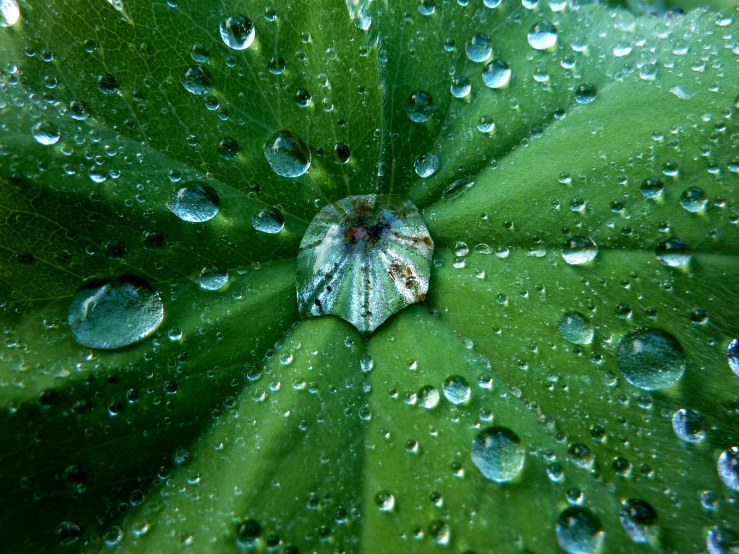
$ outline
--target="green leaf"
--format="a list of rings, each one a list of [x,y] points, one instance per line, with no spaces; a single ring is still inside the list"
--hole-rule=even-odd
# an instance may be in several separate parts
[[[0,490],[3,551],[120,552],[373,552],[727,552],[739,519],[739,471],[735,462],[739,426],[738,295],[739,78],[736,9],[653,16],[597,5],[478,0],[281,0],[208,3],[202,0],[52,0],[45,4],[10,0],[0,3],[0,316],[5,345],[0,353]],[[318,211],[351,195],[399,194],[416,204],[435,246],[428,289],[366,336],[341,319],[298,304],[299,247]],[[163,321],[136,330],[139,303],[118,303],[97,286],[135,282],[163,303]],[[341,288],[342,318],[365,298],[387,306],[389,281]],[[321,239],[302,274],[315,274],[317,263],[347,255]],[[360,232],[323,212],[326,235],[362,240]],[[359,276],[378,255],[394,257],[394,245],[381,253],[366,242],[353,270]],[[108,342],[79,339],[80,320],[92,331],[127,327]]]

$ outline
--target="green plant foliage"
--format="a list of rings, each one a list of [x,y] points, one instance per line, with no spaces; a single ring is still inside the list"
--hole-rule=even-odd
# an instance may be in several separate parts
[[[733,7],[654,16],[582,2],[495,0],[167,0],[0,0],[0,444],[0,549],[4,552],[346,552],[573,553],[620,552],[735,552],[739,525],[739,344],[739,205],[739,13]],[[388,284],[343,283],[338,314],[375,302],[393,314],[373,332],[362,332],[336,316],[301,318],[296,289],[297,255],[308,226],[320,209],[350,196],[375,194],[408,197],[418,208],[435,246],[428,289],[387,309]],[[368,266],[396,269],[367,242]],[[331,258],[316,243],[313,263]],[[362,237],[351,222],[341,236]]]

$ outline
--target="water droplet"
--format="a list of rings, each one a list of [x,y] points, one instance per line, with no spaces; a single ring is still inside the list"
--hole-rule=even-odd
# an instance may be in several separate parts
[[[525,460],[525,449],[516,433],[508,428],[500,426],[492,426],[484,429],[476,436],[472,443],[471,457],[474,464],[486,478],[497,483],[504,483],[512,481],[522,470]]]
[[[619,513],[621,524],[633,542],[637,544],[645,544],[650,542],[657,534],[657,514],[654,508],[647,502],[638,498],[631,498],[624,501],[621,505]]]
[[[419,404],[420,406],[426,409],[433,409],[439,404],[440,400],[440,394],[438,390],[434,387],[430,385],[426,385],[420,389],[419,394],[418,392]]]
[[[234,15],[226,18],[220,25],[220,34],[223,41],[227,46],[235,50],[244,50],[250,47],[254,40],[255,36],[255,30],[251,21],[243,15]]]
[[[471,84],[468,78],[464,76],[460,76],[453,78],[452,83],[450,87],[450,91],[455,98],[463,98],[469,95],[471,91]]]
[[[105,533],[103,536],[103,541],[107,547],[114,547],[120,544],[123,539],[124,535],[123,530],[118,526],[111,526]]]
[[[206,94],[211,90],[213,81],[210,72],[204,67],[200,65],[194,65],[189,67],[185,70],[181,81],[184,88],[189,92],[196,95],[202,95]]]
[[[468,178],[462,178],[457,180],[452,183],[442,192],[442,196],[447,199],[451,199],[468,190],[474,186],[475,182]]]
[[[300,89],[296,92],[295,99],[296,105],[303,108],[307,107],[311,104],[312,100],[312,95],[307,90]]]
[[[435,0],[419,0],[418,7],[419,12],[423,15],[428,16],[432,15],[435,11],[436,7]]]
[[[237,141],[231,137],[225,137],[219,141],[217,150],[220,156],[228,161],[237,157],[239,152],[239,146]]]
[[[590,103],[595,99],[597,92],[595,85],[589,83],[585,83],[578,86],[575,92],[575,97],[576,101],[580,104],[586,104]]]
[[[505,61],[499,59],[495,59],[486,65],[482,73],[482,79],[487,87],[495,89],[499,89],[507,87],[510,82],[512,74],[511,68],[509,66]]]
[[[491,116],[482,116],[479,121],[477,128],[480,132],[486,133],[490,133],[494,132],[495,128],[495,122]]]
[[[501,4],[502,0],[483,0],[484,6],[488,8],[496,8]]]
[[[209,59],[210,55],[209,51],[203,44],[199,43],[195,43],[191,48],[190,53],[191,58],[195,61],[201,63],[205,63]]]
[[[178,217],[184,221],[192,223],[200,223],[205,222],[215,217],[219,210],[219,198],[215,190],[209,185],[205,183],[194,181],[180,188],[172,194],[167,203],[167,208]]]
[[[42,145],[48,146],[56,144],[59,140],[61,136],[60,131],[56,124],[48,121],[40,121],[33,126],[32,133],[34,140],[38,143]]]
[[[529,44],[536,50],[546,50],[552,48],[556,45],[558,35],[556,27],[550,21],[543,21],[532,26],[527,36]]]
[[[433,101],[432,97],[427,91],[420,90],[411,94],[408,99],[406,105],[406,112],[409,118],[414,122],[420,123],[428,121],[432,114],[433,108]]]
[[[428,289],[433,243],[418,210],[410,201],[391,196],[363,195],[348,197],[321,209],[309,226],[302,240],[298,257],[298,277],[297,282],[300,313],[305,317],[333,314],[343,318],[363,332],[372,331],[391,315],[406,306],[424,299]]]
[[[559,332],[565,340],[571,343],[584,345],[592,342],[594,334],[594,330],[591,321],[583,315],[577,312],[564,313],[559,322]]]
[[[88,106],[86,102],[81,100],[75,100],[70,103],[69,108],[69,115],[74,119],[80,121],[86,120],[90,115],[90,111]]]
[[[380,511],[387,513],[393,511],[395,507],[395,498],[393,494],[387,491],[379,491],[375,496],[375,503]]]
[[[69,307],[68,323],[74,339],[81,345],[97,349],[115,349],[130,345],[152,334],[160,325],[164,316],[163,304],[159,295],[145,280],[135,276],[123,276],[111,279],[93,279],[83,284],[76,292]]]
[[[104,94],[114,94],[118,92],[119,83],[114,75],[108,74],[103,74],[98,77],[98,87],[100,91]]]
[[[467,381],[462,376],[454,375],[447,378],[442,384],[442,388],[445,398],[454,405],[461,405],[466,403],[469,401],[471,394],[471,389]]]
[[[708,554],[735,554],[739,553],[739,536],[730,528],[723,526],[715,526],[708,531],[706,539]]]
[[[197,285],[203,290],[214,291],[219,290],[225,286],[228,281],[228,272],[219,270],[219,269],[213,266],[209,266],[202,269],[198,276],[194,280]]]
[[[16,0],[0,0],[0,27],[9,27],[14,25],[20,20],[20,11],[18,3]]]
[[[261,525],[257,521],[250,519],[246,519],[237,526],[236,533],[236,544],[241,548],[248,550],[253,550],[262,533]]]
[[[632,331],[623,337],[619,344],[617,354],[617,361],[619,368],[626,379],[632,385],[644,390],[659,390],[672,386],[682,378],[686,368],[685,358],[682,345],[674,336],[660,329],[654,328],[641,328]]]
[[[311,163],[311,152],[309,147],[301,138],[289,131],[285,130],[281,130],[270,137],[266,142],[264,146],[264,154],[272,170],[279,175],[283,177],[293,178],[298,177],[304,174],[309,170]]]
[[[652,199],[658,198],[662,193],[664,186],[662,179],[658,177],[650,177],[643,182],[641,186],[641,190],[642,194],[645,198]]]
[[[669,238],[659,242],[656,248],[656,255],[659,261],[664,265],[670,267],[681,267],[686,265],[691,261],[691,256],[688,252],[688,245],[684,240],[677,238]]]
[[[706,434],[702,416],[696,411],[691,409],[681,408],[674,413],[672,419],[672,428],[679,439],[690,443],[704,441]]]
[[[721,453],[718,459],[717,468],[719,476],[726,486],[736,491],[739,491],[739,447],[733,446]]]
[[[428,178],[438,171],[440,164],[438,156],[432,153],[422,153],[416,159],[413,165],[418,176],[422,178]]]
[[[727,358],[728,364],[732,371],[739,377],[739,338],[732,340],[729,344],[727,352]]]
[[[584,469],[591,469],[595,462],[595,456],[589,447],[582,443],[573,443],[568,446],[568,459],[577,466]]]
[[[564,248],[562,250],[562,256],[566,263],[573,265],[579,265],[587,263],[593,260],[597,256],[598,250],[598,246],[588,237],[578,236],[572,238],[565,242]]]
[[[429,526],[429,536],[438,546],[447,546],[451,540],[451,530],[448,524],[441,520],[433,521]]]
[[[572,506],[561,512],[557,519],[556,528],[557,539],[561,547],[569,554],[593,554],[599,550],[604,540],[605,535],[601,521],[589,509],[578,506]]]
[[[252,226],[258,231],[269,234],[275,234],[280,232],[284,227],[284,218],[282,213],[276,208],[265,208],[256,213],[252,218]]]
[[[487,35],[481,33],[472,36],[466,44],[465,51],[469,59],[474,62],[483,62],[492,55],[493,48],[490,39]]]
[[[64,521],[57,526],[55,530],[55,535],[59,544],[65,546],[73,544],[79,539],[82,533],[82,529],[77,523],[70,521]]]
[[[285,62],[284,58],[278,56],[271,58],[268,64],[268,68],[269,72],[275,75],[279,75],[283,73],[285,69]]]

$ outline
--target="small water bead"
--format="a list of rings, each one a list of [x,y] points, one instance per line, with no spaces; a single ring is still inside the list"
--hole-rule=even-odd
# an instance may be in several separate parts
[[[698,187],[692,187],[684,190],[680,197],[680,202],[683,208],[689,212],[693,213],[697,213],[703,210],[707,203],[707,199],[704,190]]]
[[[661,264],[670,267],[681,267],[686,265],[691,261],[691,256],[688,252],[688,244],[684,240],[677,238],[669,238],[659,242],[655,250],[656,255]]]
[[[418,10],[422,15],[427,16],[432,15],[435,11],[436,7],[435,0],[419,0],[418,5]]]
[[[577,312],[570,312],[564,314],[560,319],[558,328],[560,333],[565,340],[573,344],[578,344],[583,345],[592,343],[594,332],[593,325],[587,317]]]
[[[617,352],[617,362],[621,372],[629,383],[643,390],[660,390],[676,384],[682,377],[686,368],[686,362],[682,345],[674,336],[658,328],[640,328],[632,331],[623,337],[619,344]]]
[[[454,375],[447,378],[442,384],[442,390],[446,399],[454,405],[461,405],[466,403],[469,401],[471,394],[471,389],[466,379],[458,375]]]
[[[200,65],[194,65],[189,67],[185,70],[181,81],[184,88],[189,92],[196,95],[205,95],[211,90],[213,82],[210,72],[204,67]]]
[[[595,462],[595,456],[589,447],[582,443],[573,443],[568,446],[568,459],[580,468],[587,469],[592,468]]]
[[[586,104],[590,103],[595,99],[597,92],[595,85],[588,83],[583,83],[576,88],[575,94],[575,98],[578,104]]]
[[[578,506],[572,506],[561,512],[557,519],[556,528],[556,533],[559,544],[568,554],[594,554],[601,548],[605,535],[601,521],[589,509]]]
[[[483,81],[487,87],[495,89],[501,89],[507,87],[510,82],[512,74],[512,71],[510,67],[505,61],[499,59],[495,59],[486,65],[482,73],[482,77]]]
[[[406,103],[406,113],[413,122],[420,123],[428,121],[432,115],[433,109],[433,98],[427,91],[419,90],[410,95]]]
[[[9,27],[14,25],[20,20],[20,9],[17,0],[0,0],[0,27]]]
[[[455,98],[463,98],[469,95],[471,91],[471,84],[468,78],[464,76],[454,77],[450,87],[450,91]]]
[[[240,15],[233,15],[228,17],[221,23],[219,28],[221,37],[225,45],[235,50],[245,50],[251,46],[255,38],[255,30],[253,24],[247,17]]]
[[[61,133],[57,125],[49,121],[41,121],[32,126],[32,135],[35,141],[40,144],[46,146],[50,146],[56,144],[59,140],[61,136]]]
[[[429,526],[429,536],[438,546],[447,546],[451,540],[451,530],[448,524],[441,520],[433,521]]]
[[[135,276],[123,276],[111,279],[93,279],[83,284],[76,292],[70,305],[67,320],[74,339],[83,346],[98,349],[116,349],[133,344],[152,334],[160,325],[164,316],[163,304],[159,294],[144,280]]]
[[[387,491],[379,491],[375,496],[375,503],[379,510],[386,513],[394,511],[395,506],[395,498],[393,494]]]
[[[598,246],[588,237],[578,236],[572,238],[565,242],[564,248],[562,250],[562,256],[566,263],[573,265],[579,265],[587,263],[593,260],[597,256],[598,250]]]
[[[209,185],[205,183],[194,181],[176,190],[167,202],[167,208],[178,217],[184,221],[192,223],[200,223],[208,221],[214,218],[217,214],[219,210],[219,198],[215,190]]]
[[[434,387],[430,385],[426,385],[420,389],[418,394],[419,404],[422,407],[429,410],[435,408],[439,404],[441,395],[438,390]]]
[[[295,102],[297,106],[303,108],[308,107],[311,103],[312,99],[312,95],[307,90],[299,89],[296,93],[295,98]]]
[[[631,498],[624,501],[621,505],[619,513],[621,524],[633,542],[637,544],[646,544],[656,538],[657,532],[657,514],[654,508],[647,501],[637,498]]]
[[[419,177],[424,178],[430,177],[436,173],[441,165],[438,156],[433,153],[423,153],[417,157],[414,163],[414,167],[415,171]]]
[[[252,225],[255,230],[269,234],[275,234],[280,232],[284,227],[284,217],[280,210],[273,208],[264,208],[252,216]]]
[[[481,132],[486,133],[490,133],[494,132],[495,128],[495,122],[491,116],[482,116],[478,122],[477,129]]]
[[[81,121],[85,120],[90,116],[90,112],[88,104],[82,100],[75,100],[70,103],[68,112],[70,116],[77,121]]]
[[[664,184],[661,178],[657,177],[650,177],[643,182],[641,186],[641,190],[642,194],[645,198],[652,199],[658,198],[662,193],[664,188]]]
[[[719,476],[725,485],[735,491],[739,491],[739,447],[733,446],[721,453],[718,459],[717,468]]]
[[[209,50],[202,44],[198,42],[193,45],[190,50],[190,56],[195,62],[204,63],[209,60],[210,54]]]
[[[122,529],[118,526],[112,526],[103,534],[103,540],[104,544],[108,547],[114,547],[120,544],[124,537],[124,533]]]
[[[527,36],[530,46],[537,50],[547,50],[554,47],[556,44],[558,36],[556,27],[550,21],[542,21],[531,27]]]
[[[234,138],[230,137],[225,137],[219,141],[217,149],[218,154],[223,158],[227,160],[231,160],[237,157],[239,152],[239,144]]]
[[[248,550],[253,550],[262,534],[261,526],[256,520],[246,519],[237,526],[236,533],[236,543],[240,548]]]
[[[612,52],[613,52],[614,57],[623,57],[629,55],[632,51],[632,45],[625,41],[619,41],[614,47]]]
[[[213,266],[209,266],[202,269],[197,277],[195,277],[194,281],[201,289],[211,291],[219,290],[225,286],[228,281],[228,272],[219,270],[219,269]]]
[[[493,50],[492,44],[490,38],[485,34],[480,33],[472,36],[466,44],[465,49],[466,54],[469,59],[474,62],[483,62],[489,58],[492,54]]]
[[[739,377],[739,338],[737,338],[732,340],[729,344],[727,352],[727,358],[728,364],[731,370]]]
[[[279,75],[283,73],[285,69],[285,60],[281,57],[277,56],[271,58],[268,64],[268,68],[269,72],[275,75]]]
[[[502,0],[483,0],[484,7],[491,8],[491,9],[496,8],[501,4]]]
[[[703,419],[699,412],[691,409],[681,408],[674,413],[672,419],[672,427],[677,437],[681,440],[692,443],[704,441],[706,434]]]
[[[70,521],[64,521],[57,526],[54,533],[55,536],[60,545],[65,546],[73,544],[79,539],[82,533],[82,529],[77,523]]]
[[[729,528],[724,526],[715,526],[708,531],[706,539],[706,545],[709,554],[735,554],[739,553],[739,535]]]
[[[108,74],[103,74],[98,77],[98,87],[100,91],[104,94],[114,94],[118,92],[119,84],[115,76]]]
[[[304,174],[309,170],[311,163],[311,153],[310,149],[303,139],[287,130],[281,130],[270,137],[266,142],[263,149],[265,157],[273,171],[282,177],[295,178]]]
[[[473,440],[471,450],[471,458],[474,464],[486,479],[499,483],[511,482],[521,471],[524,465],[526,452],[518,435],[510,429],[502,426],[492,426],[484,429]]]

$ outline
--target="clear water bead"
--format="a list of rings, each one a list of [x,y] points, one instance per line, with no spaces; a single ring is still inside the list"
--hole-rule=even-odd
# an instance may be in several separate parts
[[[134,276],[123,276],[111,279],[93,279],[83,284],[76,292],[69,307],[68,323],[74,339],[81,345],[96,349],[116,349],[133,344],[152,334],[160,325],[164,316],[163,304],[159,294],[144,279]]]
[[[474,464],[486,479],[499,483],[511,482],[521,471],[524,465],[526,452],[518,435],[510,429],[502,426],[492,426],[482,430],[473,440],[471,450],[471,457]]]
[[[417,208],[409,200],[387,195],[363,195],[348,197],[321,209],[309,226],[301,242],[298,258],[297,279],[297,294],[300,314],[305,318],[331,314],[341,317],[363,332],[371,332],[394,313],[407,306],[424,300],[428,289],[433,248],[433,242]]]
[[[562,511],[558,517],[556,525],[556,533],[559,544],[568,554],[594,554],[599,550],[604,540],[605,535],[601,521],[589,509],[578,506],[573,506]]]
[[[192,223],[200,223],[205,222],[215,217],[219,210],[219,198],[215,190],[209,185],[205,183],[195,181],[188,184],[175,191],[167,202],[167,208],[178,217],[184,221]]]
[[[311,152],[309,147],[300,137],[289,131],[285,130],[281,130],[270,137],[265,143],[263,148],[265,157],[272,170],[282,177],[295,178],[304,174],[309,170],[311,163]]]
[[[531,27],[527,36],[530,46],[537,50],[547,50],[554,47],[556,44],[558,36],[556,27],[550,21],[542,21]]]
[[[620,370],[629,383],[643,390],[660,390],[676,384],[682,377],[686,368],[686,362],[682,346],[676,338],[667,332],[657,328],[641,328],[632,331],[622,338],[619,344],[617,352],[617,362]]]
[[[219,28],[221,37],[225,45],[235,50],[245,50],[251,46],[255,37],[255,30],[251,20],[244,16],[240,15],[233,15],[228,17],[221,23]]]

